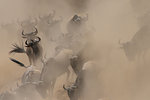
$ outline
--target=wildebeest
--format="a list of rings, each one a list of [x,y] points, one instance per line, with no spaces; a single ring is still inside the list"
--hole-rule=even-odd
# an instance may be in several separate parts
[[[81,49],[79,50],[81,51],[76,52],[76,56],[72,57],[70,60],[71,66],[74,71],[76,74],[77,75],[78,75],[80,71],[81,71],[84,64],[85,63],[88,61],[95,59],[98,59],[96,58],[98,54],[98,51],[94,50],[96,49],[91,48],[92,43],[91,45],[90,42],[88,42],[84,45],[83,45]]]
[[[102,91],[103,91],[102,88],[99,87],[102,87],[100,82],[99,81],[98,77],[99,71],[97,62],[93,61],[89,61],[85,63],[84,64],[82,70],[81,70],[76,79],[74,84],[72,86],[68,87],[63,86],[64,89],[67,90],[68,95],[70,99],[71,100],[80,100],[82,97],[82,100],[97,100],[98,98],[102,98],[102,94],[103,96]]]
[[[23,75],[21,79],[21,83],[23,84],[35,82],[40,81],[41,71],[40,70],[36,70],[33,66],[34,65],[27,66],[22,63],[19,61],[15,59],[11,58],[10,59],[10,60],[22,67],[26,68],[26,70]]]
[[[79,15],[75,14],[68,23],[67,26],[68,33],[73,33],[71,34],[76,33],[82,33],[83,31],[84,29],[85,31],[85,23],[86,23],[88,19],[88,15],[85,17],[77,16]]]
[[[76,52],[77,52],[82,48],[85,43],[85,42],[87,35],[88,31],[86,25],[86,23],[88,19],[87,15],[86,17],[77,16],[79,15],[74,15],[69,21],[67,24],[66,29],[67,27],[67,33],[63,35],[63,38],[59,40],[61,44],[61,46],[63,46],[65,48],[71,49]]]
[[[70,59],[73,55],[73,51],[72,50],[64,49],[60,51],[56,56],[56,57],[48,59],[45,63],[43,69],[41,73],[41,80],[48,84],[49,84],[50,87],[51,85],[51,91],[54,87],[54,85],[57,78],[61,75],[69,71],[68,68],[70,64]]]
[[[146,25],[144,26],[137,32],[136,33],[132,38],[131,40],[125,43],[119,43],[123,46],[121,48],[124,50],[125,54],[130,61],[136,60],[136,59],[140,57],[144,57],[145,53],[150,49],[149,41],[150,37],[150,31],[149,27],[150,27],[149,25]]]
[[[21,82],[21,84],[23,85],[19,86],[19,91],[21,87],[22,86],[26,86],[24,87],[28,88],[28,86],[33,85],[31,86],[36,87],[36,91],[31,91],[33,90],[30,91],[35,92],[37,91],[40,92],[40,95],[45,98],[49,96],[49,91],[50,91],[49,89],[50,83],[45,82],[47,81],[42,81],[42,80],[41,76],[43,72],[40,71],[35,69],[34,68],[31,64],[31,66],[27,66],[17,60],[16,60],[12,58],[9,59],[14,62],[20,66],[23,67],[27,68],[26,69],[26,70],[22,77]],[[26,93],[25,96],[27,96]],[[31,99],[30,97],[29,100]]]
[[[76,75],[78,75],[82,68],[84,63],[85,63],[85,60],[81,54],[79,53],[78,55],[71,58],[70,61],[71,66]]]
[[[31,65],[36,65],[37,60],[40,59],[41,59],[42,55],[42,48],[40,44],[39,43],[41,40],[41,38],[37,36],[36,36],[38,32],[38,31],[35,27],[35,31],[27,34],[24,34],[24,31],[22,31],[22,37],[26,39],[25,44],[26,49],[25,51],[24,47],[20,47],[16,44],[12,46],[14,46],[13,50],[10,51],[10,53],[24,53],[28,56],[30,64]]]

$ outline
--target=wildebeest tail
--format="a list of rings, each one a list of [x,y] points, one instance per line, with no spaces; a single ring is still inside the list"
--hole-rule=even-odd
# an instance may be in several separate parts
[[[13,48],[14,46],[13,51],[12,49],[9,53],[11,54],[12,53],[25,53],[25,52],[24,48],[17,45],[18,44],[13,44]]]
[[[24,64],[17,60],[12,58],[9,58],[11,61],[19,65],[19,66],[27,68]]]

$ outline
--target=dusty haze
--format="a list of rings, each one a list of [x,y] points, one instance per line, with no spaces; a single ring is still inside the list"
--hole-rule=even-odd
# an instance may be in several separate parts
[[[103,89],[106,96],[110,98],[110,100],[149,100],[150,98],[149,94],[150,90],[150,84],[149,86],[150,81],[149,76],[150,71],[149,64],[150,52],[148,51],[145,64],[142,64],[142,66],[138,67],[139,63],[137,62],[129,62],[123,50],[121,50],[118,41],[121,40],[125,42],[130,40],[134,34],[138,31],[143,23],[139,18],[144,15],[143,12],[149,12],[150,8],[148,4],[150,3],[148,0],[12,0],[14,1],[8,0],[0,0],[0,24],[5,24],[15,22],[17,19],[22,20],[28,18],[29,16],[36,17],[40,15],[48,14],[51,10],[55,9],[58,16],[62,16],[64,19],[64,23],[69,20],[72,15],[77,13],[82,15],[88,13],[89,17],[88,23],[89,27],[92,31],[93,37],[89,40],[92,41],[91,52],[94,50],[99,52],[98,57],[100,62],[99,64],[102,69],[100,67],[101,72],[99,76],[103,84]],[[1,46],[0,55],[1,55],[0,62],[0,91],[2,91],[3,87],[8,86],[12,83],[20,78],[24,71],[24,68],[21,68],[9,60],[10,56],[8,53],[11,48],[11,44],[17,42],[17,44],[20,40],[18,35],[20,31],[18,31],[15,33],[1,29],[0,32],[0,42]],[[27,66],[28,62],[27,58],[23,55],[18,54],[16,55],[11,55],[12,56],[23,61]]]

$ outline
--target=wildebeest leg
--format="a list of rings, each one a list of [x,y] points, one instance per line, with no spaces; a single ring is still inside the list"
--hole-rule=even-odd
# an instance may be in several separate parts
[[[55,85],[56,81],[56,79],[52,80],[54,81],[50,81],[52,82],[50,83],[48,93],[49,91],[49,97],[52,97],[53,95]]]
[[[27,79],[28,81],[30,71],[27,71],[23,74],[21,82],[22,82],[24,85],[26,81],[27,83]]]

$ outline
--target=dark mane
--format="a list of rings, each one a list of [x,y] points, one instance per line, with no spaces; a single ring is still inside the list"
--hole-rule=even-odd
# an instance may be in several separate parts
[[[33,51],[34,55],[36,58],[36,59],[40,57],[42,54],[42,52],[39,44],[36,44],[31,47]]]

